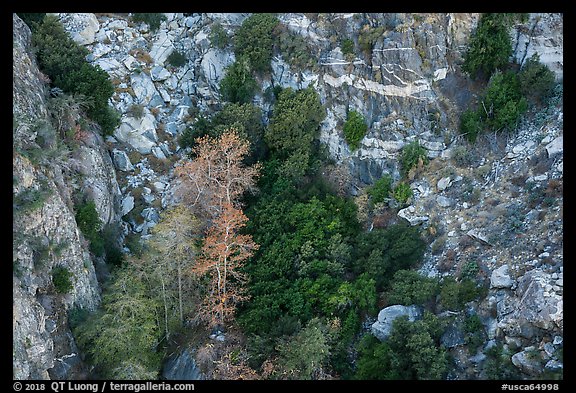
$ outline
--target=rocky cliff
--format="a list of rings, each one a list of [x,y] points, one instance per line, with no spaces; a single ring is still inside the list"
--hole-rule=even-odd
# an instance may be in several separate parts
[[[513,355],[514,365],[529,378],[563,367],[560,356],[563,332],[562,295],[563,282],[562,251],[563,109],[561,99],[537,120],[525,120],[516,136],[487,138],[465,154],[457,131],[459,115],[479,92],[479,86],[463,74],[460,68],[470,35],[479,20],[480,14],[278,14],[284,28],[302,38],[312,61],[305,67],[290,66],[290,53],[277,53],[272,61],[272,72],[258,79],[263,92],[274,86],[298,88],[314,86],[328,112],[319,137],[340,170],[345,173],[347,193],[362,196],[364,188],[386,172],[399,179],[398,155],[405,145],[417,139],[427,151],[432,164],[410,185],[414,193],[410,206],[401,210],[398,215],[432,235],[421,272],[431,276],[458,275],[469,260],[478,261],[480,274],[491,284],[487,298],[470,306],[469,311],[480,315],[486,332],[486,349],[497,339],[506,343]],[[161,209],[172,202],[172,166],[182,155],[175,138],[201,113],[211,114],[222,105],[218,87],[227,67],[236,60],[231,46],[215,47],[209,38],[212,27],[217,21],[231,37],[249,14],[192,14],[168,13],[156,32],[143,23],[134,23],[127,14],[57,14],[74,39],[91,50],[88,60],[106,70],[117,90],[110,103],[122,114],[121,125],[106,141],[117,173],[97,138],[72,156],[73,170],[86,176],[80,186],[89,189],[100,203],[97,210],[105,223],[123,216],[124,234],[137,233],[146,236],[149,228],[157,223]],[[561,82],[563,74],[562,14],[530,14],[527,23],[517,23],[511,30],[515,58],[520,64],[536,52]],[[25,29],[15,17],[14,111],[41,118],[45,97],[40,76],[27,55]],[[368,122],[368,131],[357,150],[351,151],[344,139],[342,129],[348,109],[361,112]],[[458,360],[458,373],[452,378],[472,378],[482,358],[466,351],[464,343],[457,340],[447,345]],[[47,363],[38,359],[52,359],[54,350],[45,345],[26,352],[21,344],[18,356],[20,364]],[[26,323],[38,325],[46,312],[29,289],[34,319]],[[167,58],[175,51],[185,55],[186,63],[180,67],[171,66]],[[15,140],[35,140],[32,132],[20,126],[15,128]],[[266,123],[270,104],[263,93],[256,96],[254,102],[262,107]],[[97,303],[74,293],[63,304]],[[16,154],[14,174],[21,173],[20,166],[34,168]],[[343,54],[342,40],[353,40],[355,51]],[[29,222],[42,222],[45,206]],[[50,333],[37,329],[34,343]],[[60,239],[63,235],[41,232],[50,239]],[[538,366],[534,366],[534,356],[523,356],[537,350]],[[13,187],[20,193],[24,183],[20,182]],[[89,262],[85,277],[92,277]],[[36,184],[30,179],[26,187]]]
[[[111,158],[101,138],[95,130],[87,129],[86,140],[73,151],[58,142],[49,113],[49,97],[46,77],[39,71],[30,46],[30,29],[14,14],[13,22],[13,245],[13,378],[18,379],[64,379],[83,378],[85,371],[68,326],[68,313],[74,308],[96,309],[100,300],[100,287],[96,276],[95,262],[91,257],[83,237],[76,223],[72,197],[75,193],[92,194],[96,201],[100,220],[104,223],[118,221],[118,199],[119,191]],[[69,272],[72,286],[68,293],[58,293],[53,282],[54,268],[62,268]]]

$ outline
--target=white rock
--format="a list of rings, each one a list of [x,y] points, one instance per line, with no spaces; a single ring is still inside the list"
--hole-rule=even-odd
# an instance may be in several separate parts
[[[159,66],[154,66],[151,70],[150,74],[153,81],[163,81],[167,79],[171,76],[171,74],[168,70],[163,67]]]
[[[455,235],[455,231],[451,230],[453,231],[449,231],[447,235],[449,237],[454,237]]]
[[[548,178],[546,174],[543,174],[541,175],[536,176],[532,179],[534,179],[534,181],[539,182],[546,181]]]
[[[420,224],[429,220],[429,216],[419,216],[414,214],[415,210],[415,206],[409,206],[409,207],[402,209],[398,212],[398,216],[405,219],[413,226]]]
[[[134,168],[128,156],[125,151],[116,149],[114,149],[112,153],[113,161],[117,169],[123,171],[132,171]]]
[[[515,282],[510,278],[508,271],[508,265],[503,265],[492,272],[490,283],[491,288],[511,288]]]
[[[555,345],[559,345],[563,343],[563,337],[558,335],[554,337],[553,344]]]
[[[150,55],[156,64],[160,65],[164,65],[164,63],[168,57],[175,49],[173,43],[171,39],[167,34],[165,30],[161,30],[153,44],[150,51]]]
[[[400,316],[407,316],[409,321],[413,322],[421,317],[421,310],[416,306],[393,305],[385,308],[380,311],[378,315],[378,319],[371,327],[372,332],[378,339],[382,341],[386,340],[391,333],[393,325],[393,321]]]
[[[72,39],[80,45],[87,45],[92,44],[95,40],[95,36],[100,28],[100,24],[94,13],[72,13],[68,14],[60,14],[60,20],[67,31],[71,32]]]
[[[557,137],[551,142],[546,146],[547,154],[548,152],[548,157],[550,157],[556,154],[560,154],[563,153],[563,137]]]
[[[155,95],[160,96],[154,85],[151,79],[146,73],[143,72],[139,73],[135,73],[130,75],[130,79],[132,88],[137,98],[138,103],[145,105],[149,105]]]
[[[462,206],[464,209],[468,209],[470,206],[467,202],[463,202]]]
[[[201,60],[200,65],[203,74],[206,78],[209,84],[214,88],[218,88],[221,80],[225,75],[225,68],[232,64],[235,59],[233,53],[221,51],[212,48],[205,53]]]
[[[436,199],[439,206],[442,207],[446,208],[451,206],[453,202],[452,200],[444,196],[440,195],[439,194]]]
[[[127,195],[122,201],[122,211],[121,215],[123,216],[129,213],[134,207],[134,197],[130,195]]]
[[[437,184],[437,187],[439,191],[443,191],[447,188],[452,184],[451,179],[450,177],[445,177],[441,179],[440,179]]]

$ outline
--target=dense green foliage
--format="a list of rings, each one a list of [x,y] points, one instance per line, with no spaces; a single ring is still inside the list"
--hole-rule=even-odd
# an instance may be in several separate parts
[[[495,73],[490,80],[486,92],[484,100],[484,104],[489,110],[489,114],[486,119],[486,125],[493,130],[500,130],[504,129],[511,130],[515,129],[520,118],[527,108],[527,104],[526,100],[521,94],[519,81],[516,73],[511,71],[504,73]]]
[[[343,127],[345,139],[352,150],[358,149],[359,143],[365,135],[368,127],[363,116],[356,111],[349,111],[347,115],[347,119]]]
[[[32,32],[37,28],[38,24],[40,24],[44,18],[46,14],[47,13],[17,13],[18,16],[28,25]]]
[[[90,249],[95,255],[100,256],[104,254],[104,243],[99,233],[101,227],[101,223],[98,217],[98,214],[96,210],[94,201],[87,201],[87,202],[79,204],[76,209],[76,213],[75,217],[78,227],[82,232],[86,238],[86,239],[90,241]]]
[[[306,39],[299,34],[292,32],[284,24],[280,24],[275,28],[276,40],[275,47],[285,61],[295,70],[300,71],[306,68],[313,68],[316,64],[315,60],[313,56],[314,51]]]
[[[161,13],[134,13],[132,16],[132,20],[135,22],[141,22],[145,23],[149,25],[151,31],[154,32],[158,30],[160,26],[161,22],[167,20],[166,16]]]
[[[543,104],[552,96],[555,84],[555,77],[553,72],[548,67],[541,63],[540,63],[538,54],[534,53],[529,59],[527,59],[518,75],[521,94],[535,104]]]
[[[391,288],[387,294],[388,300],[390,304],[399,304],[408,306],[413,304],[420,305],[424,305],[429,302],[435,300],[440,288],[438,279],[426,277],[421,275],[417,272],[412,270],[399,270],[393,276]]]
[[[258,85],[253,77],[247,62],[241,59],[226,68],[226,73],[220,84],[220,92],[224,101],[236,103],[247,103],[251,101],[257,89]]]
[[[219,49],[223,49],[230,44],[230,39],[222,26],[219,22],[216,22],[211,25],[209,39],[213,46]]]
[[[283,161],[280,170],[282,174],[291,179],[295,179],[301,177],[309,170],[313,156],[317,153],[317,141],[319,134],[320,124],[326,116],[326,112],[320,101],[319,95],[312,87],[296,91],[290,88],[282,90],[274,107],[269,126],[265,132],[264,139],[271,150],[273,157]]]
[[[388,174],[384,174],[381,178],[376,181],[372,186],[368,188],[367,192],[371,199],[374,204],[383,203],[385,199],[389,198],[392,190],[392,184],[393,178]]]
[[[517,74],[511,70],[504,73],[496,72],[492,77],[488,85],[481,103],[477,107],[475,111],[469,109],[464,112],[461,118],[460,132],[464,134],[469,141],[475,141],[478,135],[483,129],[487,129],[496,131],[505,130],[510,131],[515,130],[522,115],[528,108],[527,100],[522,94],[520,88],[520,82]]]
[[[419,141],[414,141],[404,146],[402,150],[400,160],[401,172],[404,177],[408,177],[409,173],[413,168],[417,168],[421,165],[424,165],[428,163],[428,159],[426,155],[426,149],[420,145]]]
[[[237,130],[238,134],[250,142],[250,155],[247,159],[246,165],[263,159],[266,153],[267,149],[263,139],[264,131],[264,125],[262,119],[262,112],[260,108],[251,103],[240,104],[236,103],[226,103],[220,111],[216,113],[209,119],[201,116],[192,126],[187,128],[179,137],[179,143],[182,148],[193,147],[195,144],[194,139],[207,135],[214,137],[221,135],[224,131],[233,128]]]
[[[440,295],[440,304],[446,309],[454,311],[463,309],[466,303],[479,298],[484,292],[483,288],[478,286],[473,280],[468,279],[464,279],[460,281],[456,281],[453,277],[449,276],[444,278],[441,284]]]
[[[354,41],[351,39],[347,38],[347,39],[342,40],[341,45],[341,50],[344,55],[350,55],[354,53]]]
[[[130,364],[133,369],[141,371],[136,375],[131,375],[132,379],[152,378],[156,377],[160,368],[161,355],[156,350],[160,334],[157,319],[157,309],[158,305],[147,293],[146,285],[133,270],[127,268],[116,271],[103,296],[101,308],[97,312],[90,314],[83,322],[77,321],[72,330],[79,345],[87,355],[90,363],[96,366],[96,371],[105,379],[118,379],[126,376],[126,370]]]
[[[442,323],[439,318],[426,311],[423,318],[414,322],[409,322],[405,316],[397,318],[393,323],[392,334],[385,342],[381,342],[372,335],[366,335],[360,343],[359,348],[359,356],[355,379],[420,380],[441,379],[447,374],[448,356],[445,350],[441,348],[439,343],[443,328]]]
[[[413,196],[413,193],[411,188],[409,184],[404,182],[401,182],[394,188],[393,195],[397,202],[402,206],[406,204],[409,199]]]
[[[417,228],[404,224],[396,224],[384,229],[375,229],[369,232],[363,232],[359,233],[356,243],[355,251],[353,261],[353,269],[357,274],[366,273],[376,281],[376,289],[381,292],[390,279],[396,271],[409,268],[414,267],[420,262],[425,250],[425,243],[421,238]]]
[[[52,269],[52,281],[57,292],[64,294],[69,293],[73,289],[73,285],[71,280],[72,274],[68,269],[62,266],[57,266]]]
[[[280,22],[273,14],[260,13],[256,13],[245,19],[234,37],[234,51],[237,59],[243,58],[246,59],[250,71],[259,72],[266,72],[269,70],[273,52],[274,40],[273,31]]]
[[[465,55],[462,67],[464,71],[468,72],[471,76],[476,77],[480,74],[486,76],[490,76],[495,70],[500,69],[507,64],[512,52],[512,46],[511,39],[508,33],[509,20],[505,14],[491,13],[482,15],[477,28],[470,40],[468,49]]]
[[[40,69],[50,78],[53,84],[67,93],[83,94],[88,100],[88,116],[99,124],[105,134],[111,134],[119,124],[119,115],[108,105],[108,101],[114,92],[114,88],[107,73],[98,66],[93,66],[85,60],[88,50],[73,41],[56,17],[48,14],[32,35],[32,41],[35,47]]]
[[[178,51],[174,50],[170,54],[167,58],[167,62],[171,65],[175,67],[181,67],[185,65],[187,60],[186,56]]]
[[[555,83],[554,73],[538,61],[540,57],[536,54],[526,61],[520,72],[514,71],[509,62],[513,49],[508,30],[513,23],[519,20],[527,22],[527,14],[484,14],[481,18],[477,29],[470,41],[469,47],[464,60],[463,69],[475,78],[480,76],[489,81],[485,91],[481,93],[481,97],[474,107],[467,108],[462,114],[460,120],[460,131],[470,142],[474,142],[482,131],[511,131],[515,130],[529,103],[543,106],[552,95]]]

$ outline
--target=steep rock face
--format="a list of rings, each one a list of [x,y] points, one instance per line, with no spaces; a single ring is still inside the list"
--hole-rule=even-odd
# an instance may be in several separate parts
[[[519,219],[516,214],[530,204],[525,186],[535,182],[541,191],[550,183],[563,181],[562,108],[557,109],[544,124],[526,124],[517,135],[508,137],[502,152],[496,140],[481,152],[482,158],[465,165],[454,165],[460,143],[457,134],[459,115],[479,92],[478,86],[462,74],[460,67],[470,36],[478,22],[480,14],[288,14],[278,14],[282,24],[308,42],[315,66],[296,70],[283,53],[272,58],[271,73],[257,78],[263,89],[274,86],[298,88],[315,87],[328,113],[322,125],[320,137],[333,158],[352,175],[351,193],[387,173],[399,178],[398,157],[404,145],[418,139],[434,162],[427,174],[410,183],[414,194],[410,206],[399,211],[402,218],[439,234],[440,254],[427,252],[422,272],[430,276],[455,275],[469,256],[482,261],[481,274],[490,279],[494,273],[494,284],[486,300],[474,306],[482,316],[488,337],[518,344],[506,348],[522,352],[533,346],[542,354],[551,337],[562,336],[562,243],[557,234],[562,232],[561,195],[557,206],[525,208],[529,212]],[[195,118],[194,112],[210,115],[222,105],[218,87],[227,67],[236,60],[231,45],[216,49],[209,40],[211,26],[217,21],[231,37],[249,14],[166,14],[169,18],[154,33],[144,24],[135,24],[125,15],[97,15],[100,26],[88,48],[93,54],[88,59],[108,71],[117,89],[111,102],[122,114],[122,125],[107,142],[123,155],[121,191],[126,213],[140,210],[145,222],[131,219],[125,230],[144,234],[154,224],[144,212],[160,200],[162,208],[174,202],[171,167],[181,154],[174,140]],[[563,70],[562,14],[530,14],[528,22],[511,28],[515,58],[519,63],[537,52],[561,81]],[[357,150],[352,152],[344,139],[342,129],[348,110],[357,110],[367,119],[368,131]],[[172,68],[166,57],[175,49],[187,58],[185,66]],[[369,52],[360,46],[360,32],[377,32]],[[263,94],[255,96],[254,103],[262,107],[266,123],[272,107]],[[341,42],[345,37],[354,40],[354,52],[348,56],[342,53]],[[76,23],[69,14],[60,14],[67,29],[74,35]],[[134,105],[142,105],[144,115],[138,119],[131,113]],[[561,361],[547,354],[551,369],[561,367]],[[449,260],[447,250],[457,254],[457,260]],[[145,194],[144,203],[130,195]],[[519,220],[525,233],[516,233]],[[548,214],[544,222],[538,218],[544,213]],[[452,340],[457,351],[460,340]],[[470,147],[470,155],[479,153]],[[474,357],[474,365],[482,361]],[[543,342],[534,342],[543,335]]]
[[[30,47],[30,30],[15,14],[13,20],[13,117],[14,121],[13,192],[14,196],[13,241],[13,378],[18,379],[72,379],[85,377],[85,370],[67,323],[69,311],[73,308],[95,309],[100,301],[100,289],[91,255],[75,220],[75,214],[71,196],[76,192],[91,194],[95,200],[100,220],[104,223],[119,221],[117,196],[119,192],[112,163],[101,137],[87,129],[85,142],[76,150],[47,159],[39,144],[38,134],[43,127],[50,127],[47,106],[48,96],[44,77],[38,69]],[[67,294],[58,293],[53,283],[52,275],[54,267],[63,267],[70,273],[71,289]]]

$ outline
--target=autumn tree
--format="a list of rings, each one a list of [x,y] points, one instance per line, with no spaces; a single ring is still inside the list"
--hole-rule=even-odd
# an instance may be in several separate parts
[[[260,167],[259,163],[248,167],[244,163],[244,159],[250,152],[250,143],[240,136],[234,128],[217,137],[211,137],[207,135],[196,140],[196,144],[193,150],[196,158],[185,163],[177,168],[176,173],[182,180],[180,191],[183,202],[191,206],[194,211],[205,216],[209,224],[201,254],[191,270],[199,277],[208,276],[207,293],[200,310],[201,317],[213,326],[222,325],[233,317],[236,304],[246,299],[242,286],[248,278],[238,270],[258,247],[250,235],[244,235],[239,233],[248,220],[240,208],[240,198],[245,191],[253,191]]]
[[[193,269],[195,273],[201,276],[208,275],[209,279],[208,293],[201,308],[201,315],[213,326],[221,326],[233,316],[236,304],[247,299],[243,285],[247,280],[247,276],[239,270],[245,260],[252,256],[253,252],[258,249],[258,245],[252,240],[252,236],[240,234],[239,231],[245,226],[248,219],[241,210],[234,208],[231,203],[226,203],[220,216],[215,219],[213,224],[207,233],[201,255]]]
[[[183,202],[192,208],[196,215],[209,219],[213,219],[221,214],[226,203],[236,207],[240,205],[239,199],[244,192],[254,190],[255,183],[260,167],[259,163],[251,166],[244,166],[243,161],[250,151],[249,142],[239,136],[238,132],[234,128],[230,130],[217,137],[204,136],[196,140],[196,146],[192,149],[196,159],[187,161],[176,169],[176,174],[182,181],[179,191]]]

